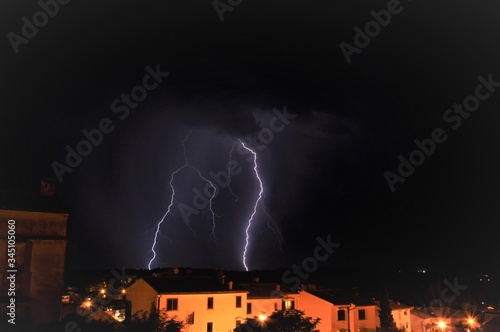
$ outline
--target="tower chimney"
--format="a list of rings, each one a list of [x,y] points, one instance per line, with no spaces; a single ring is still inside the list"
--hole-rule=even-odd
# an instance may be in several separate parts
[[[229,281],[228,284],[229,291],[230,290],[234,289],[233,288],[233,281]]]
[[[48,178],[42,178],[41,181],[40,192],[40,196],[45,197],[54,197],[55,191],[55,186],[56,182],[54,179]]]

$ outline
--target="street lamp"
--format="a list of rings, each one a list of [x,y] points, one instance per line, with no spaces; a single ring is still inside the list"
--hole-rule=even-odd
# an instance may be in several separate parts
[[[443,321],[439,321],[438,323],[438,327],[442,330],[444,330],[446,327],[446,323]]]
[[[468,331],[469,331],[474,328],[476,327],[476,321],[473,317],[469,317],[467,321],[468,325]]]

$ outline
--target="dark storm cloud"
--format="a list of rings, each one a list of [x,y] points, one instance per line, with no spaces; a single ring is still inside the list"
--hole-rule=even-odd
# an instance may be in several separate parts
[[[498,74],[498,52],[494,44],[496,28],[495,3],[401,1],[403,10],[347,64],[339,45],[343,40],[352,44],[356,26],[362,29],[374,16],[369,12],[386,9],[388,2],[292,2],[243,2],[221,22],[210,1],[70,2],[63,6],[55,17],[15,53],[7,37],[0,46],[2,54],[0,89],[1,187],[10,189],[33,188],[42,176],[53,175],[51,162],[65,160],[66,145],[74,147],[83,139],[82,130],[95,128],[104,117],[113,118],[116,129],[57,187],[71,214],[68,257],[73,266],[110,265],[116,264],[144,267],[150,255],[152,231],[170,198],[169,174],[184,163],[181,141],[192,131],[186,146],[189,161],[205,175],[225,170],[230,148],[237,137],[249,142],[270,125],[275,109],[297,115],[259,151],[259,162],[264,180],[268,210],[283,232],[285,253],[278,251],[273,233],[265,229],[267,217],[260,215],[256,230],[263,246],[253,248],[252,263],[264,266],[300,262],[299,255],[310,253],[317,235],[329,232],[342,245],[336,253],[346,261],[374,264],[387,258],[399,262],[402,254],[394,253],[393,245],[417,262],[433,255],[443,259],[450,255],[449,249],[465,251],[460,244],[463,228],[447,226],[456,221],[473,222],[484,227],[473,227],[468,239],[486,253],[491,247],[493,232],[480,233],[499,215],[492,198],[497,196],[496,119],[494,96],[477,113],[392,196],[381,174],[388,169],[394,169],[397,155],[412,152],[414,139],[426,137],[441,121],[441,114],[473,90],[477,75]],[[196,241],[176,211],[161,230],[161,264],[198,265],[224,264],[240,269],[241,233],[256,187],[250,161],[237,152],[235,156],[245,168],[232,184],[240,199],[236,205],[227,188],[220,193],[214,206],[219,216],[220,245],[208,247],[206,210],[192,218],[202,240]],[[142,82],[146,66],[157,66],[171,74],[122,122],[110,108],[113,101]],[[2,1],[0,10],[6,17],[0,23],[5,38],[8,32],[21,33],[23,15],[30,19],[39,8],[36,2]],[[190,171],[178,177],[179,201],[192,204],[194,189],[205,185]],[[442,247],[431,232],[448,232]],[[433,242],[441,251],[429,249],[427,242]]]

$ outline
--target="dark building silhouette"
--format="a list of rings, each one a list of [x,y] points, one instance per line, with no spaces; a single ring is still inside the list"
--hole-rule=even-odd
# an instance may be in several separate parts
[[[61,300],[64,284],[64,267],[66,248],[67,224],[69,215],[64,207],[55,194],[55,181],[51,179],[42,179],[40,191],[32,193],[20,192],[0,192],[0,252],[2,256],[0,260],[0,316],[8,318],[6,310],[12,296],[8,296],[10,281],[6,278],[14,273],[8,271],[15,270],[15,284],[16,322],[17,326],[26,324],[36,326],[59,320],[60,316]],[[9,225],[15,224],[15,266],[9,266],[8,247],[14,242],[8,236],[13,234],[12,228],[9,233]]]

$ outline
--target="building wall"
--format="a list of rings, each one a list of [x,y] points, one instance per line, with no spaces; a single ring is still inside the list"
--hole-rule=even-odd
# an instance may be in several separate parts
[[[148,312],[147,316],[149,317],[152,313],[156,314],[157,302],[157,292],[147,283],[143,279],[139,279],[134,283],[126,289],[126,293],[125,297],[126,301],[130,304],[130,312],[127,312],[128,315],[133,315],[140,311]]]
[[[430,319],[424,319],[415,315],[411,314],[410,313],[411,327],[411,331],[414,332],[431,332],[432,330],[431,328],[427,328],[425,327],[430,321]]]
[[[369,329],[374,331],[378,324],[378,316],[375,304],[370,306],[357,306],[350,310],[351,318],[351,331],[358,331],[361,329]],[[365,313],[365,319],[359,319],[359,311],[364,309]]]
[[[300,293],[299,305],[296,308],[304,311],[306,315],[314,318],[319,317],[321,320],[317,327],[321,332],[328,332],[347,331],[349,327],[351,331],[358,331],[363,328],[375,331],[377,324],[377,314],[376,305],[355,307],[354,305],[351,305],[351,309],[347,310],[346,306],[342,305],[335,305],[312,294],[305,291]],[[345,310],[345,320],[338,320],[338,310]],[[365,319],[360,320],[357,312],[361,309],[365,310]]]
[[[207,322],[213,322],[213,332],[227,332],[232,331],[236,326],[237,319],[243,323],[247,316],[246,312],[247,292],[229,292],[225,293],[208,293],[186,294],[168,294],[161,295],[160,302],[160,310],[167,310],[167,299],[177,299],[178,306],[177,310],[167,311],[168,317],[174,317],[178,320],[186,321],[189,314],[194,313],[194,324],[186,324],[186,332],[200,332],[207,331]],[[213,309],[207,309],[208,297],[213,297]],[[242,299],[240,308],[236,308],[236,297],[240,295]]]
[[[261,299],[247,299],[247,303],[251,303],[252,307],[252,311],[246,314],[246,317],[251,318],[263,314],[268,316],[275,312],[277,307],[277,310],[281,310],[282,306],[282,298],[263,298]]]
[[[336,311],[334,312],[333,304],[329,302],[319,298],[311,294],[306,291],[302,291],[300,294],[300,298],[297,306],[296,304],[296,309],[304,311],[305,315],[314,318],[318,317],[322,319],[317,326],[320,332],[329,332],[336,331],[334,327],[338,325],[337,316]],[[345,328],[347,328],[347,323],[345,323]]]
[[[16,252],[16,305],[16,321],[30,321],[36,326],[60,320],[61,296],[64,290],[64,269],[68,214],[60,213],[35,212],[15,210],[0,210],[0,253],[3,257],[7,257],[7,250],[8,244],[7,237],[8,231],[7,220],[15,220]],[[7,259],[0,259],[0,292],[5,295],[8,289],[7,278]],[[4,316],[5,306],[1,305],[0,314]]]
[[[294,301],[294,307],[298,310],[299,300],[299,294],[290,294],[285,297],[287,298],[277,297],[259,298],[247,299],[247,302],[252,304],[252,312],[246,315],[247,318],[252,318],[261,314],[268,316],[277,310],[282,310],[283,300]]]
[[[406,308],[408,309],[400,309],[394,310],[394,309],[391,311],[397,327],[400,328],[405,328],[405,332],[412,332],[411,321],[410,308]]]

